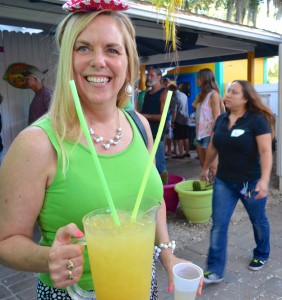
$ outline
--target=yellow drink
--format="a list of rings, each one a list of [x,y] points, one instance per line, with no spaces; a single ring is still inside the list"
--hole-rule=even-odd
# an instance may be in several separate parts
[[[149,216],[145,215],[140,218],[134,224],[130,220],[131,213],[119,212],[119,218],[122,225],[118,228],[114,225],[112,216],[108,215],[96,215],[84,221],[85,232],[91,269],[97,300],[146,300],[150,299],[150,292],[153,256],[155,229],[155,219]]]

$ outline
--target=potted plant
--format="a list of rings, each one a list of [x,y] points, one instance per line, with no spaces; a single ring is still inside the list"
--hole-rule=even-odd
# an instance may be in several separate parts
[[[167,184],[164,184],[164,198],[166,205],[166,207],[167,211],[174,212],[176,209],[178,205],[179,201],[178,195],[174,188],[176,184],[185,180],[186,179],[182,176],[173,174],[168,174],[168,180]]]
[[[179,183],[175,185],[175,190],[178,194],[179,199],[182,210],[188,221],[192,223],[204,223],[208,222],[211,216],[212,212],[212,198],[213,186],[211,183],[204,181],[192,180],[188,180]]]

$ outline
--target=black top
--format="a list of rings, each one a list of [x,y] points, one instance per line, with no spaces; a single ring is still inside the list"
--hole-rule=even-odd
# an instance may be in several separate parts
[[[152,115],[156,114],[160,114],[161,104],[160,97],[161,99],[161,94],[165,89],[166,88],[162,88],[156,92],[151,94],[150,91],[146,92],[144,99],[144,101],[141,113],[146,114],[152,114]],[[159,120],[157,121],[153,121],[149,120],[149,122],[154,140],[155,140],[158,130],[160,122]],[[165,128],[162,134],[161,139],[163,142],[164,138]]]
[[[254,181],[259,179],[261,175],[260,157],[259,156],[258,147],[256,141],[256,136],[271,133],[271,129],[269,124],[265,117],[259,113],[251,112],[246,112],[242,117],[237,119],[237,120],[231,129],[228,129],[229,119],[229,112],[226,112],[218,117],[215,124],[214,129],[213,143],[219,154],[219,163],[217,173],[217,177],[228,182],[241,182]]]

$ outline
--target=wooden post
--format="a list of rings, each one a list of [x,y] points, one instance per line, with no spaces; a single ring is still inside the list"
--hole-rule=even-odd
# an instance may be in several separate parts
[[[248,52],[248,68],[247,75],[248,75],[247,77],[248,81],[254,85],[254,52]]]
[[[140,76],[139,89],[141,90],[145,90],[146,88],[146,83],[145,85],[146,80],[146,76],[145,72],[146,70],[146,66],[144,65],[140,65]]]

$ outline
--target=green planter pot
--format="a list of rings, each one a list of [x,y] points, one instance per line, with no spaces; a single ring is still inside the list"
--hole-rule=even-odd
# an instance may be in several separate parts
[[[179,183],[175,185],[175,190],[178,194],[180,204],[185,215],[188,221],[192,223],[204,223],[208,222],[211,216],[212,212],[212,193],[213,191],[212,186],[207,187],[207,190],[201,191],[194,191],[192,186],[193,180],[188,180]],[[201,185],[204,186],[209,184],[205,182],[201,182]]]

